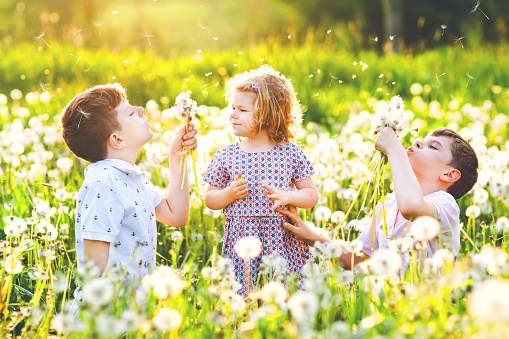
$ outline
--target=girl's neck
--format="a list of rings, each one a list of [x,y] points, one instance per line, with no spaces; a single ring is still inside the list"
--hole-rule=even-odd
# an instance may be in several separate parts
[[[257,135],[249,137],[243,138],[239,145],[242,150],[246,152],[260,152],[269,151],[277,145],[269,137],[266,131],[262,129]]]

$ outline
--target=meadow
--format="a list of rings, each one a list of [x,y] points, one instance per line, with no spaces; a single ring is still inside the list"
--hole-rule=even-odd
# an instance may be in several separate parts
[[[0,239],[0,336],[18,338],[88,337],[99,338],[148,338],[285,337],[422,338],[505,337],[509,334],[508,238],[509,135],[507,130],[509,101],[508,47],[503,45],[467,50],[455,45],[415,55],[406,54],[381,57],[374,52],[347,53],[324,35],[323,42],[273,44],[212,54],[203,52],[177,59],[163,59],[148,53],[114,54],[106,50],[75,50],[73,46],[39,44],[19,46],[4,52],[0,61],[0,174],[1,178]],[[263,257],[264,269],[273,273],[273,280],[244,300],[235,293],[235,283],[228,260],[220,259],[224,216],[203,206],[205,184],[201,178],[217,149],[234,142],[223,94],[225,81],[235,74],[267,63],[291,78],[306,112],[299,143],[315,168],[314,180],[321,197],[315,208],[299,213],[320,234],[349,243],[349,252],[359,252],[355,239],[373,211],[354,198],[356,190],[365,176],[375,146],[368,132],[373,114],[384,107],[391,96],[402,95],[408,117],[421,138],[432,129],[441,126],[455,129],[474,146],[480,162],[479,181],[471,192],[459,200],[462,226],[460,257],[454,260],[450,251],[443,249],[419,267],[414,256],[424,243],[397,244],[388,252],[382,252],[352,272],[342,270],[333,258],[338,256],[337,247],[319,246],[314,249],[315,259],[305,265],[303,289],[296,288],[295,277],[286,277],[287,285],[280,283],[287,274],[283,263],[275,257]],[[180,92],[189,90],[200,106],[195,122],[200,131],[199,146],[195,153],[198,182],[192,182],[190,221],[185,228],[178,229],[159,226],[158,268],[140,282],[150,292],[147,302],[133,298],[136,286],[122,284],[122,271],[96,278],[92,266],[78,273],[76,267],[73,208],[87,163],[72,156],[59,135],[58,123],[61,110],[74,95],[95,84],[117,81],[125,85],[131,103],[144,106],[155,136],[141,152],[138,163],[155,184],[165,189],[168,179],[166,150],[180,123],[169,109]],[[68,314],[77,279],[83,281],[87,304],[76,319]],[[399,276],[398,252],[409,250],[414,259],[405,276]],[[415,138],[407,135],[402,142],[408,146]],[[347,222],[340,222],[353,203]],[[389,193],[391,179],[388,173],[385,184]]]

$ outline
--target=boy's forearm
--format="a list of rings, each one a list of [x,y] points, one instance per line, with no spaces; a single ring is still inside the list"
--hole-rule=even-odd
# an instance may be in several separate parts
[[[180,165],[181,155],[174,154],[169,157],[170,181],[168,187],[166,199],[168,206],[175,217],[176,224],[186,224],[189,216],[189,207],[190,203],[189,192],[189,187],[187,171],[180,171]],[[182,180],[184,180],[184,184],[182,187]],[[187,162],[187,158],[183,160]]]
[[[318,201],[318,191],[314,188],[307,187],[294,191],[289,191],[290,199],[289,204],[296,207],[305,209],[314,207]]]
[[[412,169],[405,150],[402,145],[396,145],[387,152],[387,154],[390,166],[396,199],[398,207],[403,216],[413,215],[417,211],[425,204],[421,187]]]

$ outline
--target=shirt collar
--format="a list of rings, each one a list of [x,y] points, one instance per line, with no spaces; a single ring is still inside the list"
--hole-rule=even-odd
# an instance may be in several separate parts
[[[107,165],[115,168],[123,172],[128,173],[139,175],[142,175],[143,173],[139,168],[138,166],[134,165],[134,166],[123,160],[119,159],[111,158],[107,158],[109,159],[104,159],[96,162],[92,164],[85,169],[85,173],[87,171],[89,167]]]

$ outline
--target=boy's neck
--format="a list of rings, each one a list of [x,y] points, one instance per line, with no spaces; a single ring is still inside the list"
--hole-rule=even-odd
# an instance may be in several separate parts
[[[266,131],[262,129],[256,136],[244,138],[239,145],[243,151],[250,152],[258,152],[269,151],[277,145],[269,137]]]
[[[106,156],[106,159],[117,159],[122,160],[134,166],[136,164],[136,160],[139,152],[134,152],[126,149],[118,150],[113,150],[109,149]]]
[[[443,191],[447,192],[448,187],[449,189],[450,184],[442,183],[444,182],[433,180],[435,181],[430,181],[423,179],[417,178],[419,182],[422,192],[423,196],[425,196],[438,191]]]

